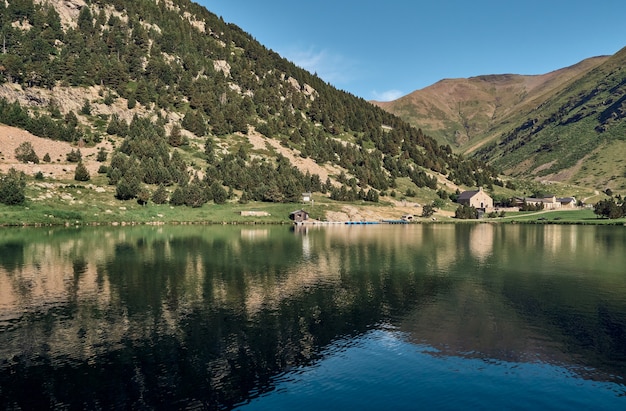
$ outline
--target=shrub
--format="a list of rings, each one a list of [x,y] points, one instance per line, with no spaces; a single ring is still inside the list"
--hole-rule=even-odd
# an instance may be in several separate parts
[[[446,205],[446,203],[442,198],[438,198],[433,201],[433,207],[440,209]]]
[[[25,203],[25,190],[26,184],[24,172],[19,172],[13,168],[11,168],[7,175],[0,175],[0,202],[9,205],[17,205]]]
[[[28,163],[31,162],[36,164],[39,163],[39,159],[35,152],[33,147],[30,142],[22,142],[15,150],[15,155],[16,159],[24,163]]]
[[[113,104],[116,98],[116,97],[113,93],[109,92],[105,97],[103,102],[104,102],[105,105],[109,106]]]
[[[455,218],[462,219],[477,219],[478,217],[478,212],[476,208],[472,206],[462,205],[460,205],[455,212]]]
[[[432,205],[424,205],[423,207],[421,216],[424,217],[429,217],[433,215],[435,211],[435,207],[431,204]]]
[[[99,162],[104,162],[107,160],[107,156],[108,154],[106,150],[102,147],[101,147],[98,152],[96,160]]]
[[[82,155],[79,149],[75,150],[73,149],[67,154],[66,155],[66,160],[69,162],[79,163],[82,159]]]

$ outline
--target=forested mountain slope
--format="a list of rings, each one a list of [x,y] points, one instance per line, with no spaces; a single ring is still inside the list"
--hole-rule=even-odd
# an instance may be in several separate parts
[[[78,147],[97,145],[109,140],[114,148],[101,168],[119,199],[148,199],[158,191],[172,203],[199,206],[211,199],[222,202],[226,191],[229,198],[281,202],[297,201],[304,191],[329,192],[334,199],[377,201],[379,193],[394,187],[398,178],[407,178],[416,186],[437,189],[436,174],[447,176],[451,181],[469,186],[492,184],[496,171],[478,160],[466,160],[399,118],[359,98],[337,89],[264,47],[234,24],[228,24],[201,6],[187,0],[88,1],[78,0],[12,0],[0,3],[0,37],[4,43],[0,59],[0,121],[43,137],[70,142]],[[287,158],[271,148],[252,144],[250,136],[277,141],[296,156],[314,161],[318,166],[328,166],[331,175],[324,181],[307,169],[298,168]]]

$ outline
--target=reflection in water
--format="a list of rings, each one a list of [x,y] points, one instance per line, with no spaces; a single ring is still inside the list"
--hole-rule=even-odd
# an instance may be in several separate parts
[[[480,261],[484,261],[491,255],[494,244],[494,240],[495,226],[491,224],[478,224],[473,226],[472,224],[469,239],[469,245],[472,255]]]
[[[453,358],[511,364],[543,364],[563,366],[579,377],[616,384],[618,394],[624,395],[623,378],[626,373],[626,281],[624,277],[626,234],[617,227],[479,225],[334,226],[295,230],[284,227],[157,227],[6,230],[0,238],[0,408],[228,408],[276,389],[279,376],[301,369],[306,380],[311,365],[328,363],[330,348],[342,341],[349,345],[375,334],[388,343],[401,335],[401,347],[425,347],[431,358]],[[393,368],[378,367],[370,378],[382,385],[393,380]],[[449,372],[438,379],[428,373],[422,378],[433,378],[431,390],[443,389],[441,378],[456,378]],[[403,364],[417,376],[424,361]],[[366,354],[371,359],[386,355],[380,347]],[[363,379],[347,370],[352,385]],[[495,390],[505,387],[505,382],[490,386]],[[362,366],[348,361],[340,367]]]

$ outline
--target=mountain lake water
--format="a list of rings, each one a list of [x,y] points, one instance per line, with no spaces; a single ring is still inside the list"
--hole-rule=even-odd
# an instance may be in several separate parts
[[[378,225],[358,226],[152,226],[68,228],[4,228],[0,230],[0,410],[103,409],[376,410],[456,409],[515,410],[626,409],[626,227],[594,226],[464,224]]]

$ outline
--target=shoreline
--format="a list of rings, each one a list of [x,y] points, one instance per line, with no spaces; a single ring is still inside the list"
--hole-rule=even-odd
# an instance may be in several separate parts
[[[452,219],[429,221],[417,221],[402,223],[381,222],[337,221],[322,221],[303,223],[295,223],[291,221],[274,221],[270,222],[264,221],[177,221],[108,221],[43,223],[37,222],[1,223],[0,228],[56,228],[63,227],[67,228],[86,227],[121,227],[144,226],[181,226],[186,225],[191,226],[195,225],[200,226],[238,225],[249,226],[275,226],[288,225],[296,227],[342,227],[380,225],[420,225],[443,224],[482,224],[505,225],[584,225],[607,226],[626,226],[626,219],[622,218],[615,220],[598,218],[597,221],[593,220],[577,221],[557,220],[546,221],[528,220],[509,220],[505,221],[492,219],[471,220],[467,219],[459,220]]]

